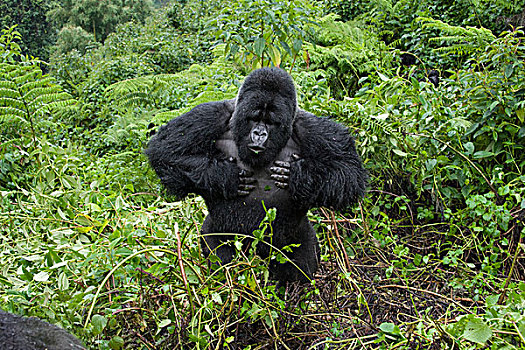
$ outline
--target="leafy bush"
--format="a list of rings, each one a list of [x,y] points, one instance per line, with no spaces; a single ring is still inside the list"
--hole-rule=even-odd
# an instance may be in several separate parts
[[[312,28],[305,30],[305,25],[310,22],[309,16],[314,11],[306,1],[292,1],[283,3],[267,0],[239,0],[227,7],[223,8],[219,16],[210,21],[218,39],[222,40],[226,45],[225,53],[229,56],[235,57],[238,53],[240,62],[251,70],[258,67],[271,66],[280,66],[293,68],[301,52],[303,42],[311,36],[313,32]]]
[[[49,46],[55,41],[55,35],[49,21],[46,16],[46,12],[50,9],[50,2],[43,0],[3,0],[0,4],[0,30],[17,26],[17,30],[22,34],[19,40],[21,51],[24,55],[38,57],[46,61],[49,55]]]
[[[345,96],[352,96],[357,89],[359,79],[379,69],[390,69],[391,61],[386,47],[373,32],[369,31],[362,22],[339,22],[336,15],[327,15],[319,20],[316,38],[314,42],[305,46],[309,57],[308,68],[325,70],[328,74],[327,78],[334,96],[341,98]]]
[[[49,11],[48,15],[58,28],[62,26],[67,26],[80,27],[94,36],[95,41],[104,42],[108,35],[113,32],[118,24],[130,21],[143,22],[151,13],[151,2],[148,0],[111,0],[105,1],[81,0],[79,1],[67,1],[55,3],[54,8]]]
[[[64,26],[58,34],[57,42],[54,48],[52,55],[55,56],[65,55],[73,50],[75,50],[79,52],[83,55],[86,51],[88,47],[96,47],[94,36],[81,28],[82,27]]]
[[[19,38],[20,34],[12,29],[4,30],[0,40],[0,125],[3,131],[0,137],[0,141],[4,147],[0,148],[0,185],[15,188],[15,184],[22,185],[23,181],[17,180],[18,177],[25,178],[23,174],[29,164],[27,157],[34,148],[38,147],[37,136],[45,132],[55,124],[51,114],[57,109],[73,104],[75,101],[56,84],[51,76],[43,74],[37,60],[29,60],[20,54],[20,48],[14,41]],[[29,130],[30,136],[26,135]],[[30,137],[31,142],[27,142]]]

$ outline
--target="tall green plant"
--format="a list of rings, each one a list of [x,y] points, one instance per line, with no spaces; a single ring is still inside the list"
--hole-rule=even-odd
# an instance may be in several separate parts
[[[20,54],[19,47],[14,41],[20,38],[20,34],[12,29],[2,31],[5,33],[0,37],[0,79],[0,124],[6,128],[10,126],[22,132],[29,125],[33,140],[36,140],[36,126],[45,120],[50,113],[52,109],[74,103],[68,94],[63,92],[61,88],[53,82],[53,78],[43,74],[38,61],[28,59]]]
[[[65,25],[78,26],[82,28],[87,32],[93,34],[97,41],[103,42],[110,33],[112,33],[118,24],[133,20],[134,21],[143,22],[151,13],[151,2],[148,0],[111,0],[107,1],[89,0],[82,0],[76,1],[68,0],[64,0],[47,14],[59,28]]]
[[[478,28],[469,26],[465,27],[451,25],[437,19],[426,17],[420,17],[415,20],[423,24],[422,25],[423,29],[432,29],[439,30],[443,35],[429,39],[429,42],[440,43],[439,47],[435,50],[461,55],[471,55],[477,51],[482,51],[496,38],[491,31],[485,28]]]
[[[305,1],[298,0],[286,2],[281,2],[273,0],[237,0],[222,11],[220,15],[211,22],[217,38],[223,40],[226,44],[226,54],[230,56],[239,56],[242,63],[253,69],[258,67],[269,66],[280,66],[284,64],[292,68],[303,47],[303,42],[313,32],[304,30],[304,25],[311,22],[312,7]]]

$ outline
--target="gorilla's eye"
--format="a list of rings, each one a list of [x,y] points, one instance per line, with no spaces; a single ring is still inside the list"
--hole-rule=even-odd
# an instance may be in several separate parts
[[[247,119],[251,121],[259,121],[262,119],[261,116],[262,111],[259,109],[254,109],[247,115]]]
[[[280,126],[282,123],[281,119],[277,113],[271,112],[269,113],[268,114],[268,123],[273,125]]]

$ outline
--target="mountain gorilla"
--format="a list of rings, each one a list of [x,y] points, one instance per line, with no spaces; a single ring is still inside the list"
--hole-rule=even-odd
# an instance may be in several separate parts
[[[239,91],[236,99],[202,104],[162,126],[150,141],[146,150],[150,163],[169,193],[182,197],[192,192],[203,196],[209,212],[203,224],[201,244],[206,257],[213,251],[224,264],[232,260],[235,248],[225,243],[232,238],[231,233],[253,234],[265,216],[265,208],[277,208],[276,218],[272,225],[273,237],[270,243],[280,249],[294,243],[293,252],[286,254],[300,269],[289,263],[272,263],[270,267],[273,277],[281,281],[309,280],[318,267],[319,247],[315,232],[307,217],[309,208],[324,206],[341,209],[355,202],[364,194],[368,177],[356,152],[353,139],[345,127],[329,120],[319,118],[297,107],[295,86],[289,74],[278,68],[262,68],[251,73],[245,80]],[[270,246],[260,243],[256,252],[263,257],[268,257]]]
[[[60,328],[34,317],[23,317],[0,310],[0,349],[11,350],[80,350],[85,349],[77,338]]]

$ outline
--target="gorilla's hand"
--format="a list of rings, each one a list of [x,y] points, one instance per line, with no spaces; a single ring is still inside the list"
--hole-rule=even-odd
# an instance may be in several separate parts
[[[239,173],[239,179],[238,196],[245,196],[249,195],[252,190],[256,187],[252,184],[256,182],[256,179],[251,176],[253,176],[253,172],[246,170],[242,169]]]
[[[286,161],[275,161],[274,164],[276,166],[270,167],[271,174],[270,177],[275,181],[275,185],[279,188],[284,189],[288,188],[289,184],[290,169],[291,163]],[[292,154],[292,161],[296,161],[301,158],[296,154]]]
[[[280,188],[285,189],[289,187],[290,162],[282,161],[275,161],[274,164],[276,166],[270,167],[271,174],[270,177],[275,181],[275,185]]]

